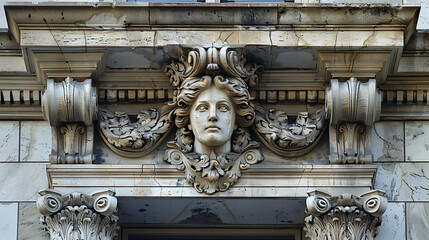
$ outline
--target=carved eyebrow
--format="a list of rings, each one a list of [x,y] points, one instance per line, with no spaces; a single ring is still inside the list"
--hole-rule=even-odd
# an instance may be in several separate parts
[[[218,101],[217,104],[225,104],[230,105],[230,102],[229,101],[225,99],[222,99]]]

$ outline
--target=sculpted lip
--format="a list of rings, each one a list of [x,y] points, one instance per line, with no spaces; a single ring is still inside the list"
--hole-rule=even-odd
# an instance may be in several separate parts
[[[216,129],[220,130],[220,128],[218,126],[214,125],[210,125],[205,128],[207,130],[213,129],[211,130]]]

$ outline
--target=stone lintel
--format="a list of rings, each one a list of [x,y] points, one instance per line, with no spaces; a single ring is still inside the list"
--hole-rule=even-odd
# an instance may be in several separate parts
[[[377,167],[369,165],[272,165],[268,166],[260,165],[254,165],[243,174],[238,182],[226,192],[218,192],[212,197],[307,197],[307,190],[316,189],[326,191],[332,194],[341,194],[345,192],[355,191],[351,194],[358,194],[372,189],[374,179]],[[50,188],[64,192],[78,191],[84,193],[89,193],[101,189],[113,189],[118,197],[130,196],[135,197],[202,197],[184,178],[182,171],[178,171],[173,165],[162,165],[145,164],[141,165],[48,165],[47,170]]]

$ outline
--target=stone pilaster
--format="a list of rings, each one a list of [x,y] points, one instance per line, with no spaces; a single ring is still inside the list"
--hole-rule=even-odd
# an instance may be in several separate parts
[[[350,194],[344,194],[337,196],[332,196],[326,193],[318,191],[312,191],[308,193],[308,197],[306,201],[307,211],[308,216],[305,219],[304,231],[306,240],[342,239],[357,240],[371,240],[375,238],[378,233],[377,228],[381,222],[381,216],[385,211],[387,207],[387,200],[384,192],[377,190],[373,190],[357,196]]]
[[[51,240],[64,240],[68,239],[79,240],[83,239],[94,240],[111,240],[118,239],[118,233],[119,227],[117,224],[118,220],[117,209],[117,198],[113,196],[113,192],[109,191],[103,191],[94,193],[89,195],[75,192],[68,194],[63,194],[54,190],[49,189],[38,192],[41,196],[37,201],[37,206],[42,215],[41,222],[45,227],[45,229]]]

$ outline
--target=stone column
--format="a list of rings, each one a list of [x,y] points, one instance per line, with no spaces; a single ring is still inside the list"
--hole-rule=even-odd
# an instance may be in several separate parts
[[[49,189],[38,192],[41,196],[37,201],[37,206],[39,210],[43,215],[40,222],[45,226],[45,229],[51,240],[109,240],[118,239],[118,234],[119,226],[117,226],[118,219],[117,210],[117,198],[113,196],[113,192],[109,191],[103,191],[94,193],[89,195],[76,192],[69,194],[63,194],[54,190]]]
[[[305,219],[304,231],[306,240],[344,239],[353,240],[371,240],[375,238],[378,233],[377,228],[381,223],[381,216],[385,211],[387,207],[387,200],[384,192],[377,190],[373,190],[357,196],[349,194],[344,194],[337,196],[332,196],[326,193],[319,191],[312,191],[308,193],[309,196],[306,201],[307,208],[306,210],[308,215]]]

